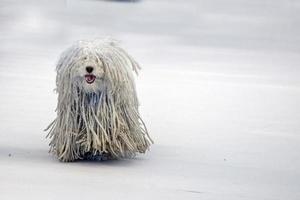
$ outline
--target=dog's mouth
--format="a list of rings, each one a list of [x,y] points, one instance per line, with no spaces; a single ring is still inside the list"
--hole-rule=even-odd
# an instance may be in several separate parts
[[[85,77],[86,82],[89,84],[91,84],[95,81],[96,77],[95,75],[91,74],[86,74]]]

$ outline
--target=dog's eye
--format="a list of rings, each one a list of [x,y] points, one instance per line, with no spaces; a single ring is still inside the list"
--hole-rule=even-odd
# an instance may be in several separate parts
[[[87,57],[82,58],[85,60],[87,60]]]

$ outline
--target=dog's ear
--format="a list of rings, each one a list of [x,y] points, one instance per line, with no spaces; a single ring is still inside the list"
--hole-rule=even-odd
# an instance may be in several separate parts
[[[72,53],[71,55],[72,49],[74,47],[70,47],[64,51],[60,54],[59,58],[56,64],[56,71],[59,72],[63,67],[64,66],[68,63],[66,62],[69,62],[71,59]]]

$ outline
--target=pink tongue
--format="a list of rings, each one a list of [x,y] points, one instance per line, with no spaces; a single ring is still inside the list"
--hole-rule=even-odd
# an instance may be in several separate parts
[[[94,78],[92,76],[88,76],[86,77],[88,81],[90,81]]]
[[[95,76],[93,75],[85,75],[85,78],[88,83],[91,83],[95,80]]]

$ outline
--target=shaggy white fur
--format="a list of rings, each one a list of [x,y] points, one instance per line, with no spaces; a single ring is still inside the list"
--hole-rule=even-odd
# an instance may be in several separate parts
[[[62,53],[57,66],[56,90],[58,94],[57,117],[48,127],[49,132],[48,137],[51,137],[50,147],[50,151],[57,155],[58,159],[62,161],[73,161],[79,159],[84,159],[86,154],[93,155],[109,154],[109,158],[117,158],[132,157],[137,153],[144,153],[149,147],[152,141],[148,134],[146,127],[140,116],[138,109],[138,102],[132,70],[137,72],[140,68],[136,61],[118,46],[117,42],[111,39],[104,39],[102,40],[80,41],[75,44]]]

